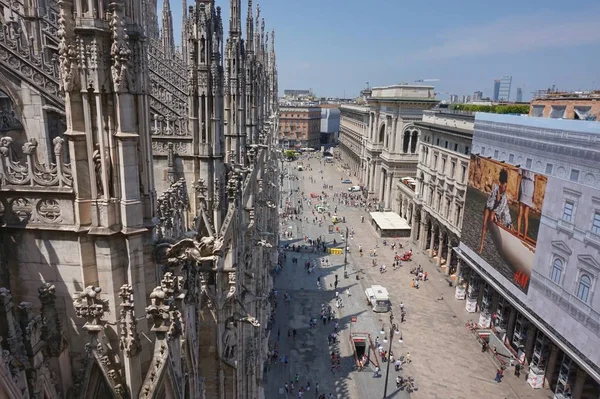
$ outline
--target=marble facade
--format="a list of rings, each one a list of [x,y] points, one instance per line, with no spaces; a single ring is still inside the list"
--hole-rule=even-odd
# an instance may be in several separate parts
[[[272,283],[270,270],[278,245],[276,238],[279,168],[277,146],[277,74],[273,34],[265,33],[265,22],[249,0],[245,40],[242,36],[241,0],[231,0],[229,32],[224,33],[220,9],[213,0],[198,0],[192,8],[184,4],[182,47],[176,49],[169,1],[163,2],[162,29],[159,33],[156,2],[129,1],[106,3],[85,0],[59,1],[32,10],[17,2],[2,2],[17,22],[0,37],[0,68],[4,121],[8,121],[0,136],[0,333],[2,349],[0,395],[10,398],[66,398],[101,397],[124,398],[253,398],[260,397],[270,311],[267,299]],[[47,56],[54,54],[57,64],[53,65]]]

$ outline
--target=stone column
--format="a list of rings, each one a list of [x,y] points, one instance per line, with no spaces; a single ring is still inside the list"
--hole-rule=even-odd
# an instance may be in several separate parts
[[[574,381],[572,393],[572,398],[581,398],[587,377],[587,373],[585,371],[578,367],[576,374],[575,383]]]
[[[386,175],[383,169],[384,168],[380,168],[380,172],[379,189],[378,196],[379,202],[384,202],[385,194],[385,181],[386,179],[384,178]]]
[[[432,224],[431,229],[430,246],[430,250],[429,257],[432,258],[433,256],[433,252],[435,240],[435,236],[434,231],[435,231],[433,226]]]
[[[451,240],[449,236],[448,235],[447,241],[448,241],[447,245],[448,245],[447,249],[446,266],[445,274],[448,275],[450,275],[451,262],[452,258],[452,253]]]
[[[388,173],[387,176],[387,180],[386,182],[388,187],[387,188],[386,193],[385,208],[390,210],[391,206],[390,202],[391,203],[393,187],[393,173]]]
[[[439,266],[441,266],[441,261],[443,242],[443,234],[440,227],[440,229],[438,239],[438,249],[436,265]]]
[[[511,342],[513,337],[514,333],[515,324],[518,312],[514,307],[511,307],[511,308],[508,320],[506,332],[506,337],[508,342]]]
[[[528,330],[528,334],[524,350],[526,359],[527,359],[527,362],[530,362],[532,357],[533,352],[538,330],[537,329],[531,322]]]
[[[558,372],[557,363],[558,365],[558,356],[560,351],[558,347],[554,343],[550,343],[551,348],[550,353],[545,371],[545,379],[544,384],[546,388],[550,388]]]
[[[413,217],[411,223],[411,240],[416,242],[418,234],[417,229],[420,228],[420,224],[417,223],[416,218]]]
[[[419,247],[421,250],[425,250],[426,248],[427,237],[426,234],[426,222],[424,218],[422,218],[420,222],[419,241]]]

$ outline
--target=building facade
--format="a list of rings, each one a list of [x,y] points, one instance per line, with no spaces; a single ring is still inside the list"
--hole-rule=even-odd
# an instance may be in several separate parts
[[[381,208],[389,210],[396,206],[397,188],[398,181],[403,177],[416,175],[418,155],[419,130],[414,123],[422,119],[423,111],[431,108],[437,104],[433,86],[426,86],[402,84],[398,85],[372,88],[372,94],[368,100],[369,112],[369,121],[368,130],[365,142],[365,151],[363,173],[361,179],[365,184],[369,192],[378,195]]]
[[[338,147],[340,152],[340,157],[343,164],[350,172],[354,176],[358,176],[360,185],[364,185],[365,149],[365,145],[369,127],[369,108],[365,106],[345,104],[340,107],[340,134]]]
[[[63,0],[33,9],[23,4],[3,2],[18,27],[0,39],[0,89],[4,127],[0,139],[0,334],[4,338],[0,396],[11,398],[182,398],[260,398],[268,335],[266,327],[271,308],[267,300],[272,282],[269,269],[277,255],[276,228],[279,173],[276,147],[278,130],[274,33],[269,47],[263,21],[248,3],[247,40],[241,38],[241,0],[230,0],[229,32],[224,34],[220,8],[211,0],[197,1],[193,7],[184,7],[181,53],[174,47],[172,14],[168,0],[163,3],[162,29],[159,33],[156,2],[73,3]],[[58,65],[45,64],[54,53]]]
[[[435,259],[437,265],[443,267],[448,275],[455,272],[457,260],[451,248],[458,246],[461,232],[467,184],[469,160],[472,143],[474,120],[474,114],[458,111],[440,110],[438,111],[424,111],[422,121],[415,122],[421,134],[414,198],[403,195],[399,200],[401,204],[401,215],[411,222],[412,230],[412,239],[418,242],[421,249],[427,251],[428,255]]]
[[[600,301],[597,294],[600,271],[600,202],[600,171],[598,167],[600,127],[597,122],[550,119],[477,113],[476,117],[461,241],[456,251],[459,258],[457,298],[464,298],[467,311],[479,313],[479,323],[483,328],[493,325],[499,350],[521,363],[529,366],[527,381],[533,387],[545,386],[553,390],[555,398],[597,398],[600,394],[600,353],[594,349],[600,346]],[[492,209],[498,217],[486,221],[484,209]],[[490,201],[494,193],[500,193],[499,202]]]
[[[338,141],[339,137],[340,125],[340,112],[338,105],[328,104],[321,104],[321,122],[320,131],[321,135],[320,142],[321,145],[329,145],[334,143]]]
[[[529,115],[534,117],[555,118],[600,121],[600,92],[575,93],[549,92],[544,97],[532,100]]]
[[[320,148],[321,126],[321,108],[317,106],[303,107],[305,106],[282,106],[280,109],[280,126],[279,136],[280,144],[285,148],[301,148],[305,147],[316,148]]]

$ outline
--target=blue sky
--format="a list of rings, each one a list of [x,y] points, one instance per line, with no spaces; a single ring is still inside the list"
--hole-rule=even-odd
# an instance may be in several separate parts
[[[462,95],[481,89],[486,97],[492,94],[493,79],[506,75],[513,75],[512,99],[518,87],[523,87],[525,99],[529,99],[531,91],[546,88],[554,84],[561,90],[579,90],[600,88],[600,2],[596,0],[579,0],[575,3],[562,0],[505,0],[501,1],[471,0],[423,0],[415,1],[393,0],[261,0],[260,4],[268,32],[275,28],[280,90],[312,88],[317,95],[354,97],[368,82],[372,87],[425,79],[441,79],[435,85],[440,98],[447,98],[447,93]],[[180,38],[181,2],[171,0],[176,37]],[[216,4],[222,7],[224,20],[227,25],[229,14],[229,1],[217,0]],[[248,0],[242,0],[244,27]]]

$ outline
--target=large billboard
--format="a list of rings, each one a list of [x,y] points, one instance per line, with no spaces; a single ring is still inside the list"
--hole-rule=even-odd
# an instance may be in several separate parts
[[[534,263],[535,252],[542,208],[546,191],[547,177],[529,170],[477,155],[472,154],[469,169],[469,175],[461,240],[492,267],[527,294],[529,281]]]

